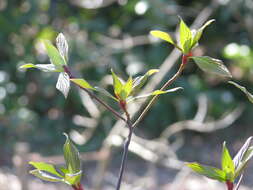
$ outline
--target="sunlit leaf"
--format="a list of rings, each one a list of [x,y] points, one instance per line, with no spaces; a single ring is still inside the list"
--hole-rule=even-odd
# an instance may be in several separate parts
[[[227,180],[234,181],[234,177],[235,169],[234,163],[226,146],[226,145],[225,141],[223,144],[223,148],[221,160],[222,169],[226,174],[226,176]]]
[[[56,176],[46,172],[36,169],[35,170],[31,170],[29,173],[43,180],[51,182],[62,182],[63,180],[63,178],[59,177]]]
[[[159,38],[168,42],[174,45],[175,44],[173,40],[169,34],[168,33],[157,30],[154,30],[150,31],[150,34],[155,37]]]
[[[213,19],[208,21],[202,26],[202,27],[197,30],[196,31],[194,35],[193,34],[194,37],[193,38],[191,47],[193,48],[198,42],[200,39],[205,28],[213,22],[216,20]]]
[[[64,153],[64,157],[67,167],[68,171],[72,174],[75,174],[81,171],[81,162],[79,156],[79,151],[77,149],[70,140],[67,134],[64,133],[64,134],[66,137],[66,141],[63,148]]]
[[[192,42],[192,34],[190,29],[181,18],[180,21],[181,19],[180,24],[179,32],[180,34],[180,43],[182,50],[183,48],[183,53],[186,54],[190,51]]]
[[[66,173],[65,178],[64,176],[64,181],[70,185],[74,185],[79,183],[81,179],[82,173],[82,171],[78,171],[80,172],[74,174]]]
[[[58,80],[56,86],[57,89],[63,94],[66,99],[67,97],[69,92],[70,86],[70,80],[68,74],[64,72],[61,72],[59,75]]]
[[[55,168],[52,164],[48,164],[43,162],[29,162],[30,166],[31,165],[37,169],[42,171],[46,171],[47,172],[56,175],[54,176],[62,177],[62,175],[61,175],[57,172]]]
[[[82,88],[90,89],[95,90],[95,88],[90,85],[87,81],[83,79],[76,78],[74,79],[70,79],[70,80]]]
[[[112,69],[111,71],[113,79],[113,82],[114,92],[116,96],[120,96],[119,95],[122,89],[123,85],[119,78],[113,71]]]
[[[43,41],[48,55],[52,64],[54,64],[57,69],[62,69],[63,66],[67,64],[64,58],[65,57],[62,57],[58,50],[48,41],[45,40]]]
[[[192,170],[201,175],[203,175],[209,178],[217,180],[222,182],[226,181],[226,173],[223,171],[217,168],[212,167],[208,166],[206,166],[193,162],[195,163],[187,163],[187,166],[191,168]]]
[[[206,56],[192,56],[194,57],[189,57],[193,59],[200,69],[201,69],[206,72],[222,76],[227,77],[232,77],[232,76],[229,71],[226,67],[221,60],[216,59]]]
[[[56,41],[56,45],[59,51],[60,55],[64,58],[66,63],[67,63],[68,59],[68,44],[66,40],[64,35],[61,33],[57,36]]]
[[[240,89],[241,91],[245,93],[250,102],[253,103],[253,95],[249,92],[248,91],[246,88],[232,81],[227,82],[229,83]]]
[[[152,96],[164,94],[177,91],[178,90],[183,89],[182,87],[179,87],[171,89],[165,91],[159,90],[154,91],[151,93],[146,94],[134,97],[129,98],[127,101],[127,102],[131,102],[138,99],[145,98]]]
[[[128,81],[122,86],[122,90],[120,91],[120,95],[119,93],[121,99],[124,100],[129,96],[132,91],[133,86],[133,82],[132,77],[129,77]]]
[[[19,69],[24,69],[35,68],[41,70],[45,72],[61,72],[64,70],[62,69],[56,69],[55,65],[51,64],[35,64],[37,65],[30,63],[29,64],[25,64],[19,67]]]

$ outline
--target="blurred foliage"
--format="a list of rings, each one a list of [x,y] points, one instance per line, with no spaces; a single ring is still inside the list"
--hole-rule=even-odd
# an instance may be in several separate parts
[[[189,26],[199,12],[211,2],[209,1],[187,0],[174,1],[158,0],[154,1],[140,0],[99,1],[79,0],[74,1],[46,0],[41,1],[31,0],[0,0],[0,131],[0,150],[8,155],[12,153],[14,144],[18,141],[28,141],[31,145],[32,151],[38,151],[47,155],[61,153],[62,133],[74,130],[82,132],[86,129],[79,126],[74,122],[74,116],[79,115],[88,116],[88,113],[83,106],[77,88],[71,88],[70,97],[66,100],[55,88],[56,76],[34,70],[25,72],[18,71],[18,66],[25,63],[48,63],[49,61],[40,43],[40,39],[47,39],[53,41],[59,32],[63,32],[69,42],[70,50],[69,60],[73,70],[78,76],[83,77],[93,84],[100,86],[112,67],[124,80],[129,75],[143,74],[149,69],[158,68],[171,51],[171,47],[164,43],[139,45],[132,48],[122,48],[121,42],[113,39],[122,39],[142,35],[148,35],[149,31],[155,29],[167,31],[174,31],[179,21],[177,15],[181,15]],[[197,107],[197,99],[200,93],[206,94],[209,99],[208,118],[213,119],[218,118],[225,112],[232,109],[241,102],[249,103],[242,93],[215,76],[203,74],[194,64],[189,63],[183,75],[174,86],[184,86],[184,91],[162,96],[141,124],[140,129],[146,137],[151,138],[159,135],[167,125],[180,120],[191,119],[195,114]],[[253,29],[252,20],[253,2],[249,0],[217,0],[219,6],[210,17],[217,20],[205,32],[201,41],[201,46],[195,51],[200,55],[204,54],[223,59],[228,67],[232,70],[233,75],[252,91],[252,69],[253,59],[252,51]],[[103,113],[94,136],[85,146],[81,146],[79,150],[86,151],[98,149],[113,125],[114,119],[110,113]],[[253,110],[249,105],[237,125],[249,125],[253,120],[251,114]],[[231,56],[231,52],[231,48],[237,48],[236,53]],[[118,107],[108,99],[104,99],[116,107]],[[171,74],[177,70],[173,67]],[[6,158],[0,158],[6,161],[11,162]],[[98,3],[104,2],[103,7]]]

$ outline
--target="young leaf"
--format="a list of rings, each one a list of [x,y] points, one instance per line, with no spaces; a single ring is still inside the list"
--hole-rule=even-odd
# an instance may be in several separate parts
[[[114,92],[116,96],[120,96],[119,95],[122,89],[123,85],[119,78],[113,71],[112,69],[111,71],[113,79],[113,82]]]
[[[57,69],[62,69],[63,66],[68,64],[66,62],[64,58],[65,57],[62,57],[58,50],[48,41],[44,41],[46,40],[43,41],[46,48],[47,53],[50,59],[52,64],[54,64]]]
[[[155,37],[159,38],[168,42],[174,45],[175,45],[174,41],[173,40],[169,34],[168,33],[157,30],[153,30],[149,32],[151,33],[150,34]]]
[[[131,102],[138,99],[145,98],[152,96],[163,94],[177,91],[178,90],[183,89],[182,87],[179,87],[171,89],[165,91],[159,90],[154,91],[151,93],[146,94],[134,97],[131,98],[127,100],[127,102]]]
[[[35,68],[41,70],[45,72],[61,72],[64,70],[62,69],[56,69],[55,65],[51,64],[36,64],[36,65],[29,63],[30,64],[26,64],[19,67],[19,69],[24,69]]]
[[[69,80],[73,82],[82,88],[90,89],[95,90],[95,88],[90,85],[87,81],[83,79],[75,78],[76,79],[71,79]]]
[[[119,100],[112,95],[106,90],[102,88],[95,86],[94,88],[96,91],[101,93],[104,94],[104,95],[109,97],[116,101],[117,101]]]
[[[183,48],[183,53],[185,54],[189,53],[190,49],[191,51],[192,38],[192,34],[190,29],[181,18],[180,21],[181,19],[180,24],[179,32],[180,34],[180,43],[182,50]]]
[[[70,80],[68,74],[64,72],[61,72],[59,75],[58,80],[56,86],[57,89],[63,94],[66,99],[67,97],[69,92],[70,86]]]
[[[64,180],[67,184],[71,185],[75,185],[79,183],[81,179],[82,173],[82,171],[77,172],[79,173],[71,174],[67,173],[65,176]]]
[[[200,69],[201,69],[206,72],[215,74],[226,77],[232,77],[232,76],[229,71],[226,67],[221,60],[216,59],[206,56],[193,56],[189,58],[191,58],[193,59]]]
[[[224,141],[223,146],[222,157],[221,161],[222,169],[226,174],[227,181],[228,180],[233,182],[234,180],[235,168],[234,163],[226,146],[226,144]]]
[[[41,171],[45,171],[54,175],[61,178],[62,177],[64,177],[58,173],[53,165],[42,162],[29,162],[29,164],[36,168],[36,169]]]
[[[193,38],[191,47],[193,48],[198,42],[200,39],[205,28],[213,22],[216,20],[213,19],[208,21],[203,25],[203,26],[196,31],[195,35],[193,35],[194,37]]]
[[[217,180],[222,182],[226,181],[226,173],[223,171],[217,168],[212,167],[208,166],[205,166],[194,162],[192,163],[187,163],[187,166],[191,168],[192,170],[201,175],[203,175],[209,178]]]
[[[63,148],[64,154],[64,156],[68,170],[71,174],[75,174],[81,171],[81,162],[79,157],[79,153],[77,149],[72,143],[69,138],[67,134],[64,133],[64,134],[66,137],[66,141]]]
[[[228,81],[228,83],[229,83],[240,89],[241,91],[245,93],[250,102],[253,103],[253,95],[249,92],[248,91],[245,87],[241,86],[238,84],[232,81]]]
[[[119,93],[121,99],[124,100],[129,96],[132,91],[133,86],[133,82],[132,77],[129,77],[128,81],[122,86],[122,91],[121,89],[120,95]]]
[[[57,36],[56,41],[56,45],[58,49],[60,54],[65,60],[66,63],[68,60],[68,44],[66,40],[64,35],[61,33]]]
[[[150,76],[160,71],[157,69],[152,69],[148,71],[148,73],[147,71],[145,75],[141,76],[135,78],[133,82],[133,87],[131,95],[137,94],[142,87],[143,87]]]
[[[29,173],[43,180],[53,182],[59,182],[63,181],[63,178],[57,177],[53,175],[43,171],[36,169],[35,170],[31,170]]]

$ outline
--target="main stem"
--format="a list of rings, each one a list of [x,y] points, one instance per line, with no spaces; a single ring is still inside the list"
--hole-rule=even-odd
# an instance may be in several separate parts
[[[84,189],[81,184],[81,183],[76,184],[78,185],[74,185],[72,186],[74,190],[84,190]]]
[[[192,55],[190,52],[189,54],[185,55],[182,56],[182,61],[179,69],[176,74],[163,85],[160,90],[164,90],[170,85],[180,76],[186,65],[188,61],[188,57]],[[138,118],[135,122],[134,121],[133,127],[136,127],[138,124],[143,118],[147,113],[152,106],[155,102],[159,96],[160,95],[155,95],[150,101]]]
[[[226,180],[227,190],[233,190],[234,185],[233,182],[227,181]]]
[[[121,107],[125,113],[126,115],[127,121],[126,119],[127,126],[129,130],[129,133],[127,139],[126,139],[124,144],[124,148],[121,164],[118,180],[116,188],[116,190],[120,190],[120,188],[122,180],[123,174],[125,169],[126,163],[129,147],[131,140],[131,139],[133,132],[133,127],[131,121],[130,116],[126,108],[126,106]]]
[[[103,101],[100,99],[94,94],[87,89],[80,86],[79,85],[80,89],[81,89],[85,91],[90,97],[94,99],[102,105],[108,110],[113,113],[116,117],[117,118],[122,120],[126,122],[126,119],[123,117],[115,110]],[[69,68],[66,66],[62,67],[64,68],[64,70],[68,75],[70,79],[72,79],[76,78],[71,72]]]

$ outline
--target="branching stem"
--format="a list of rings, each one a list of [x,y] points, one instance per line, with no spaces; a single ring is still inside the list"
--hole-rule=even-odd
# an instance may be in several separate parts
[[[170,85],[180,76],[186,65],[188,61],[188,57],[192,55],[190,52],[189,54],[185,55],[182,56],[182,61],[180,67],[175,75],[167,81],[161,88],[160,90],[164,90]],[[138,124],[143,118],[147,113],[152,106],[155,102],[159,96],[160,95],[155,95],[150,101],[138,118],[135,122],[134,121],[133,127],[136,127]]]
[[[112,113],[113,113],[115,117],[122,120],[126,122],[126,119],[125,118],[120,115],[122,114],[120,114],[110,106],[103,101],[99,98],[93,93],[87,89],[80,86],[79,85],[80,89],[81,89],[85,91],[90,97],[94,99],[102,105],[108,110]],[[68,74],[70,79],[77,78],[75,77],[74,77],[70,70],[67,66],[64,66],[64,71]]]
[[[129,147],[131,140],[131,139],[133,132],[134,129],[131,122],[130,116],[126,108],[126,106],[121,106],[122,110],[125,112],[127,120],[126,121],[127,126],[129,130],[129,133],[127,139],[125,140],[123,153],[120,169],[118,180],[116,188],[116,190],[120,190],[120,188],[122,180],[123,174],[125,169],[126,163]]]

